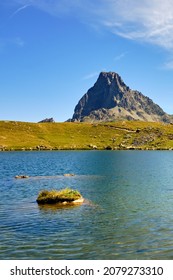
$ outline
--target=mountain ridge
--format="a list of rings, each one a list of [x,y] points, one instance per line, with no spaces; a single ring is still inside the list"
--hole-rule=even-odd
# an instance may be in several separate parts
[[[164,122],[168,123],[172,121],[172,116],[167,114],[160,106],[155,103],[148,97],[144,95],[140,92],[136,90],[131,90],[124,82],[118,73],[112,72],[101,72],[96,82],[82,97],[79,101],[74,110],[74,113],[71,120],[73,122],[100,122],[120,120],[137,120],[158,122]]]

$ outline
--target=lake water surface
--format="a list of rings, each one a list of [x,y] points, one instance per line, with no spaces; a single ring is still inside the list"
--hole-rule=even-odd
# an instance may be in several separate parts
[[[0,259],[78,259],[98,260],[105,259],[173,259],[173,151],[168,151],[51,151],[47,152],[0,152],[0,159]],[[87,201],[81,206],[59,208],[38,206],[36,200],[39,191],[46,189],[59,189],[69,187],[79,190]],[[13,176],[25,173],[31,177],[27,179],[16,180]],[[64,177],[63,173],[75,173],[75,177]]]

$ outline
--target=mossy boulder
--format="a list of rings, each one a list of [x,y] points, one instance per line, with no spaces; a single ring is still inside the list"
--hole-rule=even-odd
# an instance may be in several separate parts
[[[68,188],[64,188],[66,189],[58,190],[49,190],[51,191],[45,190],[41,191],[38,196],[36,201],[37,201],[38,204],[75,204],[79,204],[83,202],[84,200],[81,194],[76,190],[75,190]]]

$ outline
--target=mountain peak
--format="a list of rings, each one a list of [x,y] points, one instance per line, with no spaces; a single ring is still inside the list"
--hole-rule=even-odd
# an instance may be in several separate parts
[[[104,80],[109,86],[113,84],[115,86],[119,88],[123,88],[125,87],[129,89],[125,84],[119,75],[120,74],[118,74],[114,72],[101,72],[98,78],[97,82],[100,83],[98,82],[104,83]]]
[[[156,104],[149,98],[145,96],[141,93],[137,91],[131,90],[123,81],[121,77],[117,73],[113,72],[101,72],[96,82],[79,101],[75,108],[73,118],[72,116],[72,121],[86,121],[90,122],[107,121],[111,121],[119,119],[127,119],[149,121],[158,121],[169,122],[169,116]]]
[[[99,75],[98,79],[101,78],[111,79],[112,80],[116,78],[116,77],[120,77],[117,73],[113,72],[101,72]]]

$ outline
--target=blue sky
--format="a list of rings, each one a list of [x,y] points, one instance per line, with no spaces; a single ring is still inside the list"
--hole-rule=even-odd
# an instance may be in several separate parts
[[[158,104],[168,113],[173,114],[173,0],[94,0],[5,0],[0,0],[0,120],[13,120],[37,122],[47,117],[52,117],[58,122],[64,121],[71,117],[78,101],[95,82],[101,71],[116,71],[131,89],[139,90]]]

